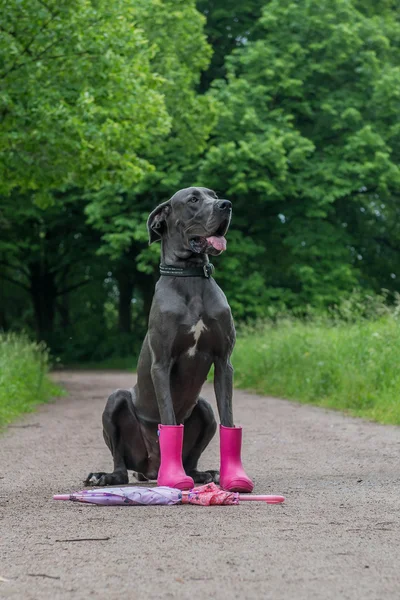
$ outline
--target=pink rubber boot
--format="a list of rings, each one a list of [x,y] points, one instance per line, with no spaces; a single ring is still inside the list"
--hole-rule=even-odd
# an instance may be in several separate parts
[[[226,427],[220,424],[220,486],[227,491],[252,492],[254,485],[252,481],[246,474],[243,468],[241,460],[242,427]]]
[[[161,486],[167,486],[183,490],[187,490],[194,487],[194,482],[192,478],[187,476],[183,468],[182,459],[183,437],[184,429],[184,425],[165,425],[159,424],[158,427],[161,461],[157,480],[157,484]]]

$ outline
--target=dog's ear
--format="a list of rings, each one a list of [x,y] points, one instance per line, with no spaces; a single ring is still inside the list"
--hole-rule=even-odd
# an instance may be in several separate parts
[[[159,241],[166,228],[166,220],[171,211],[170,200],[161,204],[156,208],[151,213],[148,218],[147,225],[149,236],[149,245],[156,241]]]

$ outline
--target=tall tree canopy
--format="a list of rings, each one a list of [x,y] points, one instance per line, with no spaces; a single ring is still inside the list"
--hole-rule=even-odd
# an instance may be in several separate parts
[[[62,306],[57,298],[93,279],[93,274],[114,281],[117,292],[110,286],[110,293],[119,303],[119,330],[127,334],[131,331],[132,300],[140,299],[148,310],[151,294],[151,279],[144,272],[149,271],[158,252],[146,251],[145,219],[151,208],[179,185],[185,173],[196,162],[214,122],[211,98],[195,93],[201,71],[206,68],[212,53],[202,30],[206,19],[196,10],[194,0],[118,0],[110,4],[101,0],[62,2],[35,0],[28,2],[3,2],[4,19],[0,29],[1,106],[0,150],[2,155],[0,225],[3,233],[0,242],[0,277],[30,294],[39,338],[54,340],[53,330],[63,321],[75,321],[66,311],[67,298]],[[100,264],[95,255],[102,256],[103,270],[94,270],[92,264]],[[69,231],[74,242],[71,247],[67,242]],[[42,213],[31,201],[47,209]],[[4,311],[0,311],[1,322],[6,322]],[[38,284],[32,285],[33,270]],[[75,256],[81,259],[80,265],[75,264]],[[61,225],[65,220],[65,237]]]
[[[67,360],[102,358],[112,353],[125,354],[140,344],[151,300],[159,255],[156,245],[147,248],[146,217],[151,209],[181,187],[194,184],[207,185],[234,202],[234,217],[228,237],[228,251],[216,260],[216,276],[227,294],[237,321],[265,317],[287,308],[305,311],[309,306],[327,308],[357,287],[369,293],[386,288],[392,293],[400,290],[399,169],[400,23],[396,1],[357,0],[246,0],[241,3],[225,0],[85,0],[0,0],[0,275],[3,295],[0,299],[0,328],[29,329]]]
[[[400,26],[395,14],[388,9],[372,16],[360,12],[351,0],[309,0],[302,2],[287,0],[273,0],[266,5],[258,26],[258,39],[248,43],[227,58],[227,80],[215,81],[211,94],[220,102],[219,119],[207,157],[203,163],[202,174],[209,186],[226,190],[234,199],[238,226],[253,240],[263,241],[266,251],[265,259],[259,267],[266,283],[285,295],[290,290],[292,303],[332,304],[340,293],[363,281],[374,288],[389,284],[394,265],[382,265],[378,280],[372,272],[373,260],[364,261],[364,252],[370,256],[379,251],[371,237],[380,237],[395,245],[400,177],[398,112],[400,88],[399,47]]]
[[[159,90],[162,94],[169,121],[168,135],[163,135],[162,129],[156,132],[157,136],[153,142],[142,149],[141,156],[152,167],[135,186],[124,186],[122,182],[111,182],[94,195],[87,211],[91,223],[103,233],[103,251],[114,257],[127,250],[137,241],[141,243],[146,239],[144,225],[148,212],[158,203],[166,199],[180,186],[190,182],[188,171],[192,171],[206,145],[206,141],[215,121],[212,98],[199,95],[196,91],[202,69],[207,67],[211,54],[211,49],[207,43],[203,30],[205,20],[196,9],[194,1],[180,0],[135,0],[136,13],[143,35],[152,49],[150,68],[159,78]]]
[[[35,193],[37,202],[48,203],[53,190],[74,186],[88,190],[101,188],[103,184],[117,181],[131,187],[149,166],[143,158],[143,152],[170,129],[170,121],[160,89],[161,78],[149,68],[154,50],[138,24],[139,8],[136,3],[123,0],[90,2],[85,0],[35,0],[1,1],[2,22],[0,28],[0,111],[1,193],[28,191]]]

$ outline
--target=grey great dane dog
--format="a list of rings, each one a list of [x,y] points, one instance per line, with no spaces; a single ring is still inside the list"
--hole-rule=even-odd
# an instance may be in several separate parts
[[[157,207],[148,218],[149,244],[161,240],[161,276],[157,283],[149,317],[148,331],[141,350],[137,370],[137,384],[130,390],[119,389],[109,396],[102,418],[104,439],[113,456],[114,468],[112,472],[91,472],[86,479],[87,485],[120,485],[128,482],[128,470],[135,471],[140,481],[156,479],[160,463],[160,454],[157,431],[158,424],[171,425],[184,424],[184,436],[182,457],[184,470],[197,484],[218,481],[218,470],[198,471],[198,460],[215,434],[217,425],[211,405],[199,395],[211,367],[215,367],[214,386],[221,425],[233,428],[232,399],[233,370],[229,359],[235,343],[235,331],[230,308],[225,295],[212,277],[208,255],[219,255],[226,247],[225,235],[229,227],[232,207],[230,201],[218,198],[212,190],[201,187],[190,187],[179,191],[168,201]]]

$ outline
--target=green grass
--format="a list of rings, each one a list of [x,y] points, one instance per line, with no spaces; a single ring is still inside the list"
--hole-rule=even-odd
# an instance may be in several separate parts
[[[48,375],[49,365],[47,351],[43,346],[30,341],[23,336],[0,334],[0,429],[14,420],[21,414],[33,411],[38,404],[49,401],[54,395],[59,395],[63,391],[51,381]]]
[[[315,320],[305,321],[288,319],[275,324],[267,324],[239,335],[232,361],[235,368],[235,383],[237,387],[339,410],[379,422],[400,425],[400,322],[395,311],[375,320],[358,319],[354,322]]]

